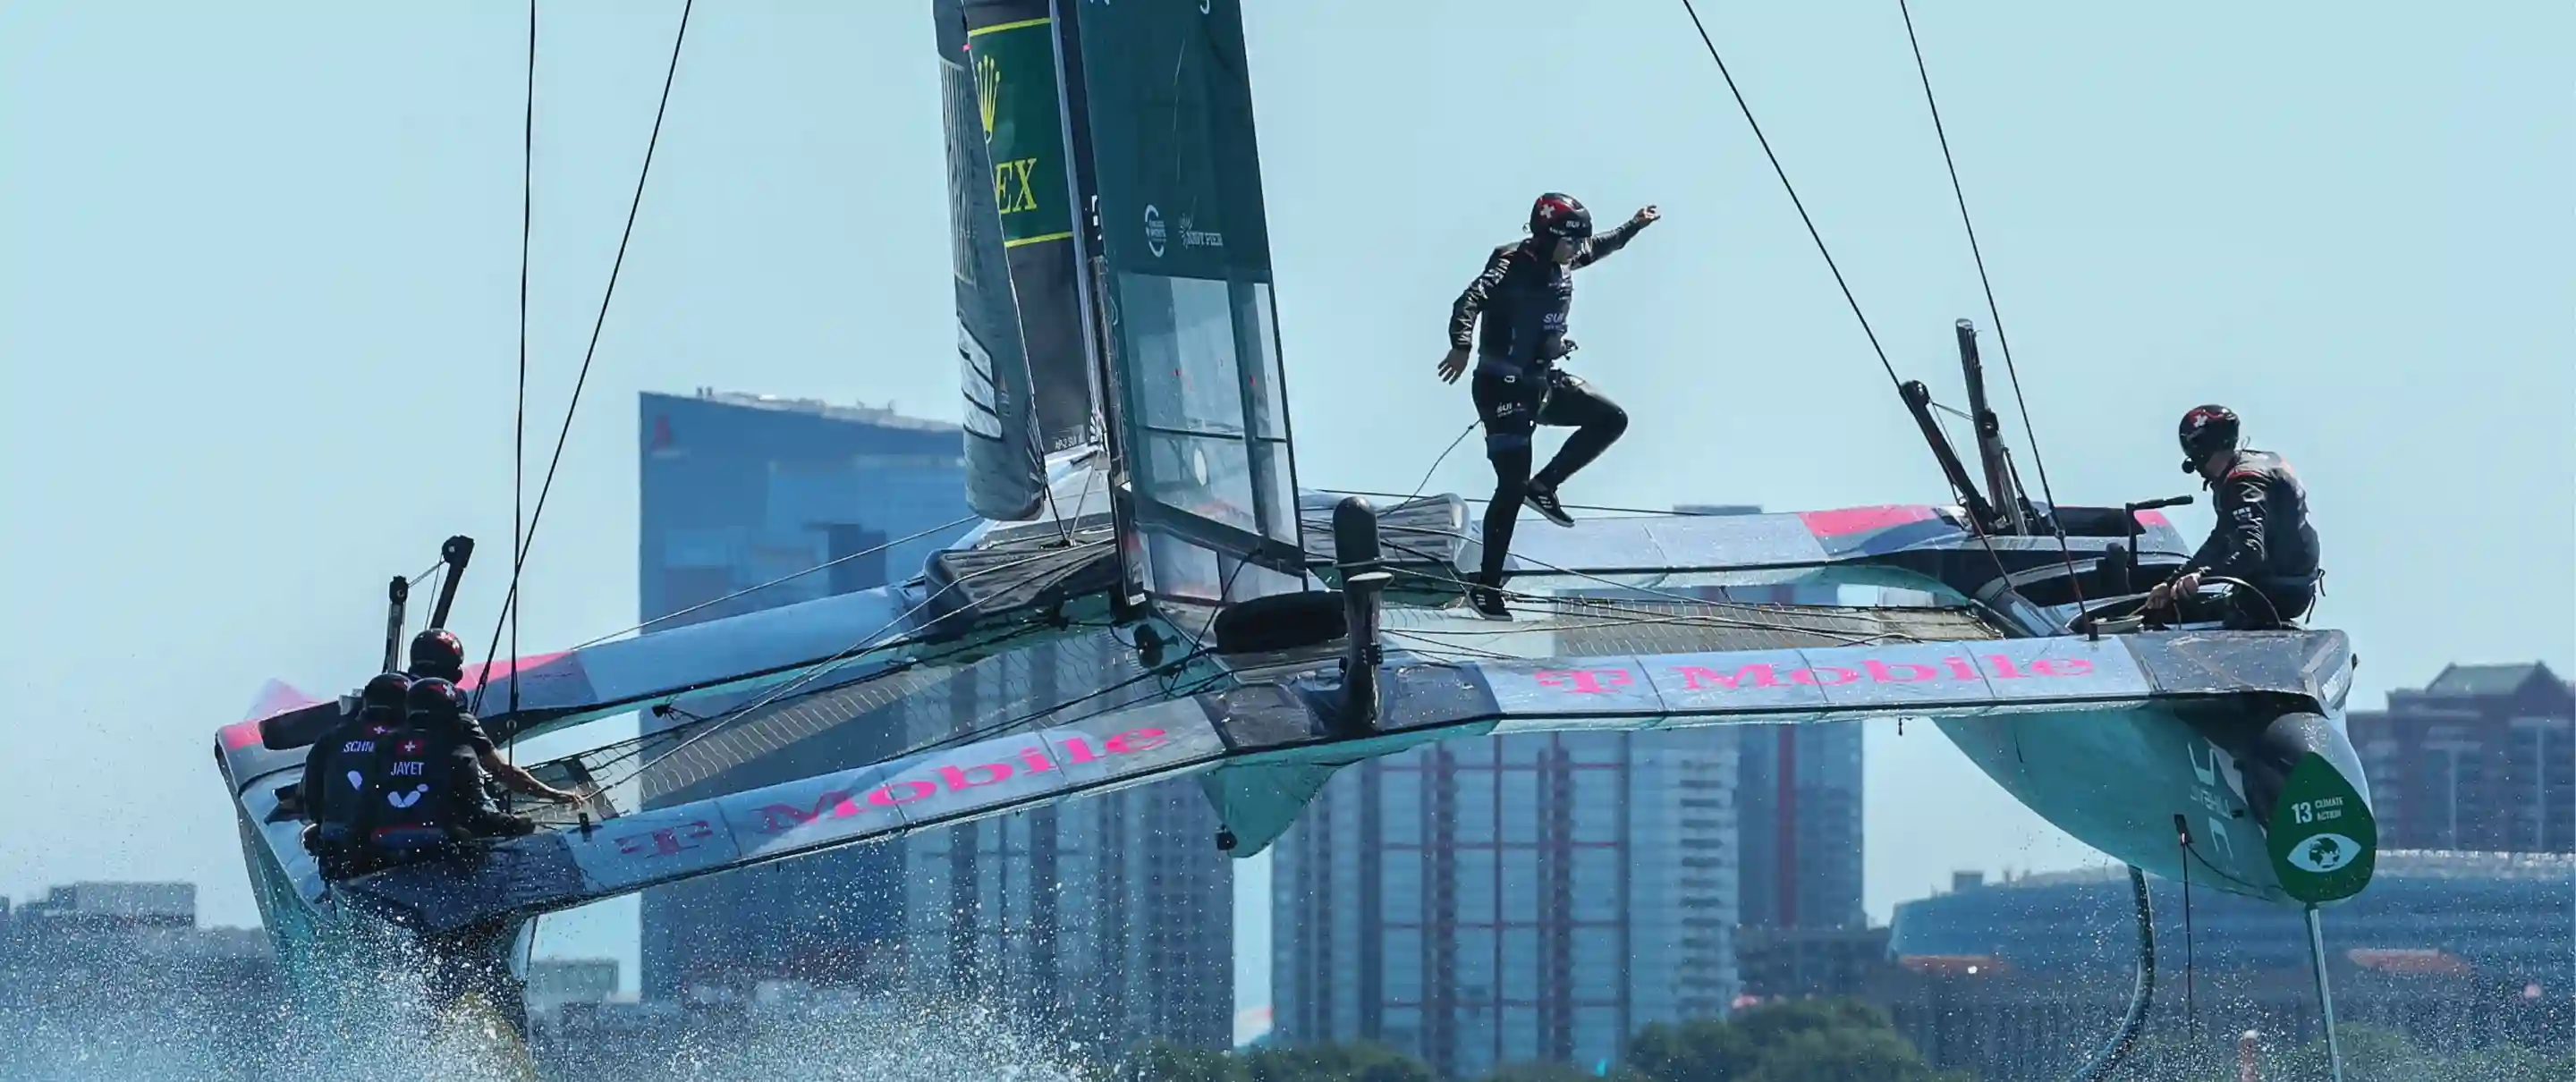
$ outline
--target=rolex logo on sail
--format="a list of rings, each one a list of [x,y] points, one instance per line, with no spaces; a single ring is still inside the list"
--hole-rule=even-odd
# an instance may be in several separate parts
[[[976,61],[975,87],[982,127],[987,138],[991,137],[995,123],[1000,76],[998,63],[991,55],[984,55]]]
[[[969,30],[969,56],[956,70],[961,79],[971,79],[976,123],[980,123],[991,176],[991,198],[999,215],[1005,248],[1070,239],[1073,227],[1064,166],[1065,146],[1054,56],[1055,44],[1051,20],[1041,18],[1010,21]],[[959,137],[972,141],[974,130],[961,128]],[[964,122],[962,94],[959,121]]]
[[[1032,176],[1039,161],[1034,157],[1003,159],[997,156],[994,165],[994,195],[999,212],[1006,216],[1040,209]],[[981,122],[989,145],[1000,146],[994,139],[995,126],[1000,112],[999,101],[1002,78],[999,62],[989,54],[978,58],[975,67],[975,86]]]

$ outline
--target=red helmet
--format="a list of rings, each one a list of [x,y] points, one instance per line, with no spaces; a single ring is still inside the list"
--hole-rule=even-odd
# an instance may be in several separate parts
[[[409,674],[415,678],[434,677],[452,682],[462,680],[464,657],[461,640],[453,633],[444,629],[434,628],[419,633],[411,640]]]
[[[1534,237],[1544,239],[1564,239],[1580,242],[1589,238],[1593,233],[1592,217],[1579,201],[1564,193],[1550,192],[1542,195],[1535,201],[1530,216],[1529,229]]]
[[[2239,436],[2239,418],[2233,411],[2221,405],[2205,404],[2194,408],[2185,414],[2178,426],[2178,437],[2185,457],[2181,466],[2183,473],[2195,472],[2215,452],[2235,449]]]
[[[451,682],[441,678],[429,677],[415,680],[410,684],[407,694],[408,713],[415,718],[414,724],[420,724],[419,716],[425,714],[438,721],[451,719],[465,712],[468,704],[465,695]]]
[[[371,678],[364,686],[360,695],[362,708],[388,709],[398,712],[405,708],[409,688],[413,681],[408,675],[397,672],[386,672]]]

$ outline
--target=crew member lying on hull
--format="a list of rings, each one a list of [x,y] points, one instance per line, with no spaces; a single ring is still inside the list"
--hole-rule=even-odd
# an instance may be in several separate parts
[[[1510,620],[1500,595],[1503,568],[1519,508],[1525,503],[1559,526],[1573,525],[1557,496],[1559,485],[1598,456],[1623,434],[1629,421],[1624,411],[1581,379],[1563,371],[1555,363],[1577,347],[1566,335],[1573,288],[1571,273],[1621,249],[1660,213],[1649,205],[1619,227],[1595,239],[1590,212],[1569,195],[1545,193],[1532,206],[1527,240],[1494,248],[1483,270],[1454,303],[1448,331],[1452,346],[1436,369],[1443,382],[1454,383],[1465,370],[1471,344],[1478,362],[1471,389],[1497,479],[1495,494],[1483,518],[1483,566],[1470,594],[1475,611],[1490,619]],[[1532,474],[1532,437],[1536,425],[1577,427],[1547,466]]]
[[[515,791],[562,804],[578,801],[578,795],[552,787],[500,756],[495,745],[474,715],[463,710],[461,698],[454,723],[459,739],[470,751],[483,772]],[[434,678],[452,685],[463,682],[463,648],[457,636],[443,629],[430,629],[417,634],[411,642],[408,674],[414,679]]]
[[[2211,534],[2174,578],[2153,588],[2145,603],[2149,612],[2172,606],[2182,620],[2216,619],[2236,628],[2278,627],[2305,614],[2313,604],[2321,577],[2319,537],[2308,518],[2306,492],[2287,460],[2275,453],[2239,448],[2239,416],[2222,405],[2201,405],[2189,411],[2178,425],[2185,472],[2199,472],[2206,487],[2217,490],[2217,522]],[[2195,595],[2204,578],[2227,577],[2252,585],[2254,596],[2231,596],[2215,613]]]
[[[410,678],[399,672],[387,672],[370,679],[361,691],[359,710],[316,741],[309,750],[299,788],[308,825],[303,832],[304,847],[319,860],[325,879],[345,878],[357,847],[357,818],[363,801],[367,761],[375,753],[377,740],[404,727]]]
[[[463,741],[458,719],[466,716],[464,695],[445,679],[430,677],[412,681],[407,693],[408,712],[401,726],[371,738],[365,751],[348,751],[359,742],[349,742],[332,765],[346,774],[358,794],[344,821],[355,840],[345,859],[324,870],[327,878],[345,878],[400,864],[457,857],[473,838],[526,835],[535,827],[527,817],[498,813],[487,804],[475,751]]]

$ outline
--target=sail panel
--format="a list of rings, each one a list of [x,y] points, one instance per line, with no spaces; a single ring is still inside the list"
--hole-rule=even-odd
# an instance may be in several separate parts
[[[1080,265],[1073,240],[1078,216],[1069,172],[1065,121],[1049,0],[966,0],[963,6],[975,99],[987,148],[991,195],[998,214],[1010,287],[1016,297],[1020,337],[1023,342],[1039,453],[1051,455],[1097,444],[1090,364],[1081,312]]]
[[[976,514],[1003,520],[1027,519],[1038,511],[1045,487],[1031,374],[1006,253],[1006,219],[999,211],[1001,188],[996,179],[1016,170],[996,170],[987,142],[994,96],[972,69],[966,16],[956,0],[934,0],[947,154],[953,273],[964,415],[967,501]]]
[[[1213,0],[1204,4],[1082,5],[1078,10],[1079,96],[1095,202],[1109,396],[1129,485],[1130,569],[1150,596],[1223,602],[1304,587],[1302,541],[1239,0]]]

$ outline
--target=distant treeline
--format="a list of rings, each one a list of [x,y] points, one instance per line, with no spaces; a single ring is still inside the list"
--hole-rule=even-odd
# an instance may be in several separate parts
[[[1580,1082],[1597,1079],[1624,1082],[1980,1082],[1966,1071],[1936,1071],[1875,1006],[1849,998],[1766,1003],[1726,1018],[1648,1025],[1633,1038],[1624,1062],[1600,1071],[1553,1063],[1505,1065],[1478,1080],[1443,1080],[1420,1060],[1382,1045],[1365,1043],[1268,1047],[1222,1052],[1153,1044],[1138,1049],[1112,1071],[1111,1082]],[[2416,1047],[2402,1033],[2349,1024],[2340,1031],[2347,1082],[2569,1082],[2576,1079],[2576,1049],[2547,1053],[2508,1043],[2474,1051],[2438,1052]],[[2235,1053],[2218,1041],[2158,1037],[2142,1041],[2118,1076],[2124,1082],[2239,1082]],[[2326,1050],[2318,1043],[2263,1053],[2259,1077],[2269,1082],[2327,1078]]]
[[[1755,1007],[1727,1019],[1648,1025],[1632,1039],[1626,1060],[1603,1074],[1562,1064],[1508,1064],[1485,1076],[1481,1082],[1575,1082],[1606,1077],[1615,1082],[1829,1082],[1976,1082],[1964,1072],[1935,1072],[1877,1008],[1853,999],[1784,1001]],[[1139,1050],[1116,1070],[1115,1082],[1443,1082],[1426,1063],[1381,1045],[1360,1043],[1279,1047],[1220,1052],[1152,1045]]]

